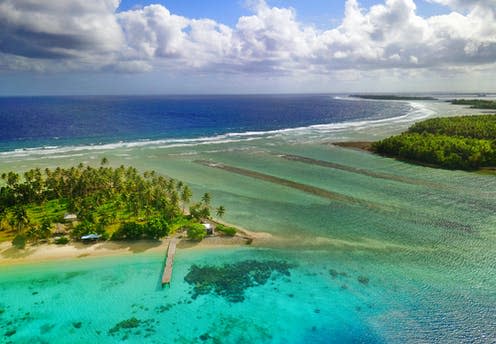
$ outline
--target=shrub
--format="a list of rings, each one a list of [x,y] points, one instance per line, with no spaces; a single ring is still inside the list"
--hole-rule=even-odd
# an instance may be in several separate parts
[[[63,236],[62,237],[56,238],[54,242],[56,242],[54,243],[60,245],[64,245],[68,243],[69,243],[69,239],[67,237]]]
[[[12,242],[13,246],[19,249],[24,249],[26,245],[27,239],[27,237],[26,236],[22,234],[19,234],[15,236]]]
[[[143,225],[139,224],[135,222],[129,222],[122,224],[116,232],[114,232],[111,239],[114,240],[137,240],[142,238],[143,236]]]
[[[169,226],[165,217],[152,217],[144,226],[143,230],[145,237],[149,239],[153,239],[157,240],[165,236],[169,233]]]
[[[227,226],[220,224],[219,223],[216,227],[216,230],[228,236],[233,236],[235,235],[237,231],[236,228],[235,228],[231,226]]]
[[[198,223],[190,223],[186,226],[187,234],[189,239],[197,241],[200,241],[207,235],[205,227],[202,224]]]
[[[90,222],[86,220],[84,220],[78,224],[73,230],[72,232],[72,236],[77,239],[78,239],[82,236],[87,235],[91,233],[94,233],[96,229],[95,224]]]

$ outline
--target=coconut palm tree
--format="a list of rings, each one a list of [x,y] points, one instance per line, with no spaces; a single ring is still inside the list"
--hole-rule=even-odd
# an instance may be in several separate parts
[[[22,229],[24,229],[29,223],[30,222],[25,208],[21,206],[15,206],[13,210],[10,224],[17,229],[17,233],[20,233]]]
[[[190,201],[192,196],[192,192],[188,185],[185,185],[182,189],[181,193],[180,198],[183,204],[183,212],[184,214],[186,203],[187,205]]]
[[[218,217],[222,218],[224,215],[226,211],[226,210],[224,206],[220,205],[216,210],[216,213]]]
[[[204,193],[204,196],[203,194],[201,201],[202,199],[202,201],[205,205],[206,206],[208,207],[210,205],[211,199],[211,195],[208,193]]]

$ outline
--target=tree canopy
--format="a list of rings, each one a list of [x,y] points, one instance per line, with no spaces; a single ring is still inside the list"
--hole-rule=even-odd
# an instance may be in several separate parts
[[[496,101],[492,100],[474,99],[456,99],[451,101],[452,104],[457,105],[470,105],[471,108],[480,109],[496,109]]]
[[[0,230],[10,229],[15,235],[35,241],[49,237],[52,224],[56,222],[64,223],[64,214],[73,213],[77,215],[77,224],[69,225],[72,238],[79,238],[83,235],[94,233],[117,240],[158,239],[169,234],[184,217],[184,206],[192,197],[192,192],[188,186],[171,178],[160,175],[153,171],[139,172],[136,168],[122,166],[115,168],[108,166],[108,160],[103,158],[99,167],[86,166],[82,164],[69,168],[41,169],[37,168],[26,171],[23,175],[13,172],[3,173],[1,177],[5,183],[0,189]],[[201,203],[195,203],[190,210],[195,221],[210,217],[210,194],[204,194]]]
[[[438,166],[450,169],[474,170],[483,167],[491,167],[496,166],[496,115],[483,115],[481,116],[467,116],[436,118],[426,120],[415,124],[406,132],[374,143],[372,147],[375,152],[381,154]]]

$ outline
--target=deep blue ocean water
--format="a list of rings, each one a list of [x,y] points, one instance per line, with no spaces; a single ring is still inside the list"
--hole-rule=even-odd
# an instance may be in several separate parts
[[[339,98],[329,95],[252,95],[248,96],[134,96],[62,97],[20,97],[0,98],[0,151],[8,151],[12,149],[81,144],[94,144],[178,138],[194,138],[234,133],[277,130],[323,124],[383,119],[405,114],[412,108],[408,103],[355,100]]]

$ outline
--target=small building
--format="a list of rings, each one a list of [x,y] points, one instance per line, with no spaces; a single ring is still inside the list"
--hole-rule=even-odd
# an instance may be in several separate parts
[[[204,227],[206,231],[207,235],[212,235],[214,234],[214,230],[213,226],[209,223],[202,223],[202,224]]]
[[[82,236],[81,239],[81,240],[86,241],[93,241],[97,240],[101,238],[101,235],[96,234],[92,233],[92,234]]]
[[[75,214],[69,213],[64,215],[64,220],[68,222],[72,222],[77,220],[77,215]]]

